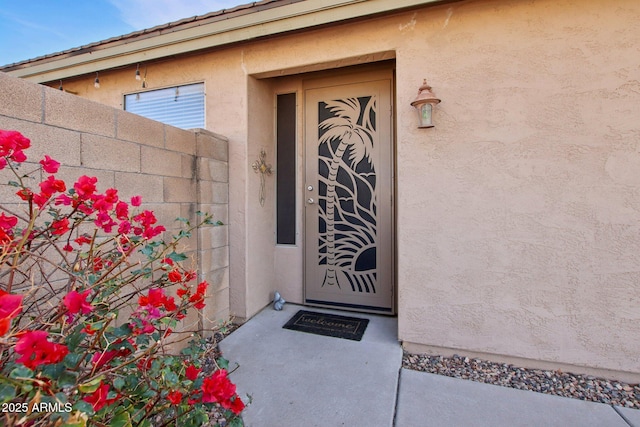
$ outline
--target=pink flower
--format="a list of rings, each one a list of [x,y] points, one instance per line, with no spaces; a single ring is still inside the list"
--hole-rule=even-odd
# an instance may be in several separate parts
[[[141,200],[142,202],[141,196],[137,195],[139,196],[133,196],[131,199],[131,205],[135,207],[137,207],[141,205]]]
[[[39,162],[42,166],[42,168],[45,172],[53,174],[58,172],[59,166],[60,168],[60,163],[51,158],[47,155],[45,155],[45,158]]]

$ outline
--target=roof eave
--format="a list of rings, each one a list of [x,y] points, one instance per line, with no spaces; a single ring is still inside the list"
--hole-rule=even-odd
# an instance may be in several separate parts
[[[43,83],[104,70],[209,48],[217,47],[262,37],[275,35],[362,17],[414,7],[438,3],[443,0],[306,0],[258,10],[210,22],[203,20],[201,25],[194,25],[178,31],[163,32],[159,30],[153,35],[143,31],[137,36],[107,40],[103,43],[98,43],[57,55],[48,56],[25,63],[16,68],[5,67],[4,71],[13,76],[24,78],[37,83]]]

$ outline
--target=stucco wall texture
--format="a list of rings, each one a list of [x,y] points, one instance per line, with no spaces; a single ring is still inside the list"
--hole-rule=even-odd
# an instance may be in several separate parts
[[[263,209],[257,202],[257,181],[250,166],[263,146],[273,163],[273,120],[258,112],[273,111],[276,88],[303,78],[303,72],[395,58],[397,302],[400,340],[412,350],[483,355],[537,366],[566,367],[576,372],[593,371],[620,378],[640,380],[640,88],[640,4],[635,0],[530,0],[479,0],[451,3],[252,42],[148,65],[150,88],[204,80],[207,93],[207,128],[229,137],[231,276],[231,312],[249,318],[265,305],[272,290],[301,285],[279,283],[283,268],[303,268],[282,262],[273,238],[273,180],[267,181],[267,202]],[[137,90],[132,69],[101,72],[101,90],[91,88],[93,76],[64,84],[78,94],[119,107],[122,94]],[[418,129],[414,109],[409,105],[425,77],[442,103],[435,108],[433,129]]]

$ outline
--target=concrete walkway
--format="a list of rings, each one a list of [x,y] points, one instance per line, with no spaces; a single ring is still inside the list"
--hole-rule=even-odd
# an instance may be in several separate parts
[[[402,351],[397,339],[397,319],[382,316],[348,313],[286,304],[284,310],[279,312],[268,307],[222,341],[219,348],[230,362],[230,370],[239,365],[230,377],[237,384],[240,395],[250,394],[253,401],[245,411],[243,418],[247,427],[300,427],[323,426],[375,427],[472,426],[482,427],[521,426],[557,426],[640,427],[640,411],[479,383],[401,369]],[[281,327],[300,309],[369,318],[370,322],[363,338],[360,342],[288,330]]]

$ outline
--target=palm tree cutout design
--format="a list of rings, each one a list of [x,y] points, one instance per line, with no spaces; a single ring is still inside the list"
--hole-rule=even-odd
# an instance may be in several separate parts
[[[376,277],[376,185],[375,166],[371,157],[376,129],[376,104],[374,95],[373,96],[319,102],[318,137],[319,181],[318,186],[319,204],[319,264],[326,267],[322,286],[341,286],[348,284],[353,292],[375,293]]]

